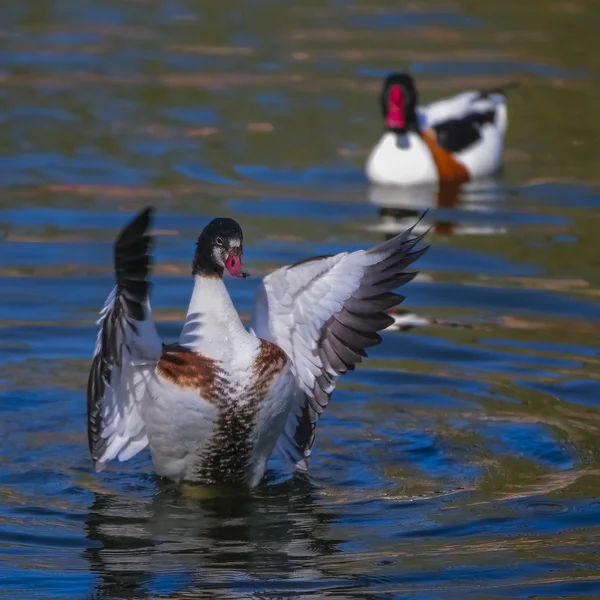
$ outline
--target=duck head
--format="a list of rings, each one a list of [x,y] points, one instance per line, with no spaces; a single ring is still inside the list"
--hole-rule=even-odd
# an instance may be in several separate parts
[[[192,267],[192,274],[207,277],[222,277],[225,269],[235,278],[244,278],[250,275],[242,270],[243,242],[243,235],[241,227],[235,220],[228,218],[215,218],[203,230],[198,239]]]
[[[380,102],[385,124],[385,130],[397,133],[405,133],[408,131],[419,131],[416,109],[418,102],[418,94],[412,77],[406,73],[396,72],[391,74],[385,79],[380,97]]]

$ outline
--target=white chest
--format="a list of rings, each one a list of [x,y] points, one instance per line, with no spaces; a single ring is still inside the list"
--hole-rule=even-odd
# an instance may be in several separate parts
[[[439,178],[436,166],[430,151],[420,136],[414,133],[409,133],[405,135],[399,135],[389,132],[385,132],[369,155],[366,165],[366,174],[371,182],[382,185],[414,185],[430,183],[436,183]]]
[[[258,349],[258,339],[246,331],[233,304],[222,279],[196,277],[195,283],[186,318],[179,340],[179,344],[220,362],[230,370],[236,372],[252,361]]]

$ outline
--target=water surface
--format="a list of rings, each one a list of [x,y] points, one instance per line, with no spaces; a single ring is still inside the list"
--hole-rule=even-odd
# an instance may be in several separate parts
[[[600,314],[598,142],[600,138],[597,36],[600,18],[592,0],[476,2],[252,1],[25,0],[0,7],[0,414],[0,598],[398,598],[415,600],[600,597],[597,550],[600,531]],[[147,452],[98,474],[92,472],[85,436],[85,385],[96,333],[95,316],[112,286],[112,242],[119,227],[148,203],[158,207],[154,307],[163,340],[177,339],[191,288],[189,272],[194,241],[204,224],[215,215],[232,216],[244,225],[247,267],[255,277],[227,284],[245,320],[260,274],[308,256],[370,246],[403,229],[427,206],[432,248],[419,263],[421,275],[405,289],[405,329],[388,332],[363,367],[344,377],[321,424],[310,479],[287,479],[276,459],[265,484],[251,493],[216,488],[177,488],[155,478]],[[381,77],[394,68],[410,68],[418,77],[424,102],[472,86],[522,81],[510,96],[505,174],[460,191],[413,190],[409,193],[369,188],[361,170],[366,154],[382,129],[376,99]]]

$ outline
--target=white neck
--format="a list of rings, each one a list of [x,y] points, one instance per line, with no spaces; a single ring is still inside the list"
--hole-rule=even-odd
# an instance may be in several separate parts
[[[223,359],[248,335],[233,304],[222,278],[195,276],[194,287],[182,332],[179,339],[179,344],[202,353],[212,358]]]

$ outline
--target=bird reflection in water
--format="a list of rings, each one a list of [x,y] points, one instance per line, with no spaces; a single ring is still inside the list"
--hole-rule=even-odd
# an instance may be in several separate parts
[[[369,201],[379,207],[380,222],[369,229],[383,233],[385,241],[402,231],[427,209],[435,209],[415,227],[415,233],[420,233],[431,227],[433,233],[441,235],[473,235],[506,234],[506,228],[493,222],[498,201],[505,199],[507,192],[497,179],[487,179],[463,184],[452,184],[404,187],[395,187],[371,186],[368,191]]]
[[[237,595],[233,590],[242,590],[251,595],[263,582],[284,581],[288,579],[318,581],[326,577],[325,570],[319,566],[319,558],[337,553],[338,542],[327,535],[332,517],[315,500],[315,489],[306,478],[296,477],[284,483],[262,486],[252,491],[239,488],[219,488],[215,486],[179,486],[160,482],[158,492],[150,499],[112,495],[96,494],[85,526],[90,546],[82,552],[99,580],[91,598],[146,598],[149,591],[168,591],[164,598],[176,598],[178,593],[211,591],[209,595],[197,597],[230,597]]]
[[[506,234],[506,228],[492,222],[498,201],[505,199],[507,192],[498,179],[489,178],[464,184],[454,183],[404,187],[398,186],[370,186],[368,193],[369,201],[379,207],[380,222],[369,229],[383,234],[384,241],[390,239],[411,225],[425,209],[434,209],[414,227],[415,234],[423,233],[430,228],[432,233],[447,236]],[[388,311],[395,320],[386,331],[407,331],[417,327],[436,326],[471,328],[468,324],[417,315],[403,308]],[[429,277],[421,272],[417,277],[421,281],[426,281]]]

